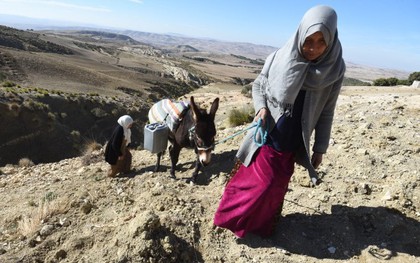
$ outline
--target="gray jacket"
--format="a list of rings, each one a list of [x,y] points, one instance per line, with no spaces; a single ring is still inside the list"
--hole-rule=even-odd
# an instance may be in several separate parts
[[[342,76],[338,81],[327,87],[317,91],[306,91],[302,115],[302,135],[305,147],[306,148],[296,153],[296,162],[306,168],[314,184],[316,183],[317,173],[311,163],[310,158],[310,139],[313,131],[315,130],[313,147],[312,148],[313,152],[322,153],[326,153],[329,143],[334,112],[339,93],[341,89],[343,78]],[[260,86],[262,82],[263,75],[260,74],[254,82],[252,89],[252,93],[255,111],[257,112],[264,107],[268,108],[271,114],[269,122],[270,126],[268,129],[271,131],[277,121],[284,113],[281,108],[275,106],[262,94]],[[256,151],[259,147],[254,141],[253,135],[255,131],[254,127],[246,135],[236,155],[246,167],[249,165]]]

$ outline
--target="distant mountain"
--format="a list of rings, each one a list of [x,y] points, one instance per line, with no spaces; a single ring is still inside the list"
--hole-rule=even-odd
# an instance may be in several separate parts
[[[386,69],[368,66],[357,64],[347,61],[346,62],[347,69],[346,72],[346,76],[356,79],[369,82],[381,78],[387,78],[394,77],[400,79],[408,79],[410,72],[392,69]]]
[[[167,34],[162,34],[142,32],[136,31],[126,30],[124,31],[119,31],[118,33],[126,35],[138,41],[142,42],[162,48],[169,48],[187,45],[203,52],[219,53],[224,54],[232,54],[245,56],[249,58],[256,59],[256,58],[265,59],[267,55],[278,48],[265,45],[258,45],[250,43],[236,42],[229,42],[210,39],[197,38]]]
[[[149,33],[136,31],[121,31],[117,33],[129,36],[138,41],[162,48],[171,49],[178,49],[182,46],[187,46],[199,51],[204,52],[239,55],[254,59],[265,59],[267,55],[276,50],[278,48],[265,45],[258,45],[250,43],[227,42],[210,39],[204,39],[164,34]],[[362,65],[346,61],[347,69],[346,76],[349,77],[369,82],[376,79],[394,77],[401,79],[407,79],[410,73],[410,72],[392,69],[386,69]]]
[[[24,17],[5,15],[0,15],[0,24],[11,26],[22,29],[47,30],[89,30],[92,32],[107,32],[129,37],[132,41],[136,41],[150,45],[162,49],[177,52],[200,52],[242,56],[252,59],[265,59],[267,55],[277,49],[277,47],[239,42],[229,42],[212,39],[198,38],[190,37],[177,34],[162,34],[129,30],[110,29],[100,28],[99,26],[74,24],[42,19],[36,19]],[[365,81],[371,81],[380,78],[384,78],[395,77],[401,79],[407,79],[410,73],[405,71],[392,69],[386,69],[356,64],[346,60],[347,68],[346,76],[352,78],[359,79]]]
[[[204,52],[209,52],[225,54],[233,54],[246,56],[250,58],[265,58],[268,54],[276,49],[276,47],[262,45],[258,45],[250,43],[226,42],[212,39],[196,38],[184,36],[177,34],[161,34],[128,30],[122,30],[106,28],[100,28],[100,26],[71,23],[72,22],[66,23],[61,21],[57,21],[24,17],[20,16],[6,15],[0,14],[0,24],[13,27],[20,29],[49,30],[86,30],[110,32],[116,33],[128,36],[135,40],[162,48],[175,48],[181,45],[187,45]]]
[[[97,30],[81,30],[76,32],[79,34],[84,35],[88,35],[93,38],[101,39],[106,40],[111,40],[122,41],[127,44],[131,44],[136,45],[142,44],[141,42],[137,41],[126,35],[122,34],[115,33],[109,32],[105,32]]]

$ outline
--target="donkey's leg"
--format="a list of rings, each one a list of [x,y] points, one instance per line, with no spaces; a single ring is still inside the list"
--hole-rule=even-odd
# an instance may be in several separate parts
[[[195,183],[199,172],[202,166],[202,165],[199,159],[199,157],[197,154],[197,158],[194,171],[192,175],[192,178],[191,179],[193,183]]]
[[[154,172],[158,172],[160,168],[160,165],[161,157],[163,153],[164,152],[160,152],[158,153],[157,154],[157,161],[155,167]]]
[[[181,148],[179,145],[175,144],[171,146],[173,147],[168,148],[170,149],[169,150],[171,161],[171,167],[170,174],[171,178],[176,178],[175,175],[176,166],[178,162],[179,158],[179,153],[180,155]]]

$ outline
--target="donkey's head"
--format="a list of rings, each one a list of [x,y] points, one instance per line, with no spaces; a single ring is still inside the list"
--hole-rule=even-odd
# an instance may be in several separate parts
[[[214,147],[216,132],[215,124],[214,123],[215,115],[219,105],[219,98],[216,98],[213,102],[210,108],[210,112],[208,114],[205,109],[201,109],[195,104],[193,95],[191,96],[190,101],[193,117],[195,127],[195,131],[193,137],[197,152],[200,163],[204,166],[210,163],[211,157],[211,153]]]

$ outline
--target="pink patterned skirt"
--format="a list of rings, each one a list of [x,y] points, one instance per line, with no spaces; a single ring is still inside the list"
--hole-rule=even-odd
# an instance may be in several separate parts
[[[251,163],[248,167],[241,165],[239,169],[226,186],[220,203],[214,218],[214,224],[219,227],[226,228],[230,230],[239,237],[244,237],[248,232],[262,236],[268,236],[272,233],[275,217],[284,199],[288,186],[289,181],[294,171],[294,153],[290,152],[279,152],[268,146],[264,145],[259,150]]]

